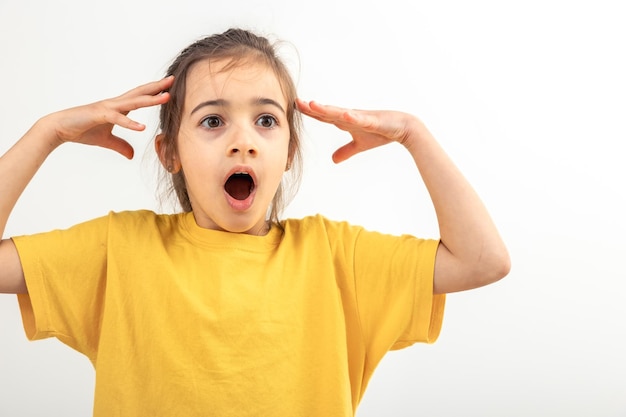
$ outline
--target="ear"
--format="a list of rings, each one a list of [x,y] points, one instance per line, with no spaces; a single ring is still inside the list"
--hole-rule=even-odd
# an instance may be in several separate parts
[[[155,141],[155,150],[162,165],[168,173],[175,174],[179,172],[181,168],[180,163],[175,155],[170,155],[173,153],[168,148],[165,135],[161,133],[156,136]]]

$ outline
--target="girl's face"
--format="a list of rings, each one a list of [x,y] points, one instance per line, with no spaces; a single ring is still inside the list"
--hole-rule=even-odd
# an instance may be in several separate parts
[[[252,234],[263,234],[267,232],[266,213],[279,185],[288,162],[289,128],[286,112],[287,104],[278,80],[270,68],[262,64],[241,64],[225,71],[221,70],[227,62],[210,62],[206,60],[194,64],[187,77],[185,100],[178,139],[178,159],[175,168],[183,168],[188,192],[197,224],[205,228]]]

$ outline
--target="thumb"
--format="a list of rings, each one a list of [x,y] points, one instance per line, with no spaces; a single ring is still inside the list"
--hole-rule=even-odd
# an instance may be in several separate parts
[[[98,145],[104,148],[112,150],[120,154],[128,159],[132,159],[134,155],[134,150],[132,146],[125,140],[115,135],[111,135],[107,141]]]
[[[334,163],[339,163],[344,161],[348,159],[356,154],[360,152],[354,141],[351,141],[336,150],[332,155],[332,159]]]

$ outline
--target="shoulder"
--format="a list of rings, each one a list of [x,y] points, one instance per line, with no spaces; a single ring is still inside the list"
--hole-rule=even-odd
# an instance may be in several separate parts
[[[329,242],[331,247],[341,246],[345,248],[351,247],[364,249],[369,248],[376,251],[384,247],[395,251],[402,247],[422,251],[425,247],[429,247],[428,252],[437,247],[438,239],[420,238],[410,234],[394,234],[372,230],[360,225],[355,225],[347,221],[332,220],[318,214],[298,219],[288,219],[283,222],[285,235],[294,238],[305,238],[309,241],[316,236]]]
[[[58,228],[43,232],[27,235],[23,235],[14,236],[13,239],[28,239],[32,236],[48,235],[52,236],[57,235],[83,234],[90,235],[96,235],[102,232],[106,233],[107,230],[118,229],[126,229],[136,227],[144,227],[151,224],[162,227],[165,225],[176,223],[178,218],[182,215],[163,215],[147,210],[138,210],[134,211],[124,211],[118,212],[112,211],[105,215],[82,221],[66,227]]]
[[[358,235],[363,229],[362,227],[353,225],[346,221],[342,221],[332,220],[320,214],[316,214],[298,219],[287,219],[282,222],[282,224],[286,234],[303,234],[320,233],[333,236],[345,234],[349,234]]]
[[[110,212],[101,220],[106,228],[109,239],[124,241],[140,239],[145,242],[152,240],[161,240],[165,237],[179,234],[181,229],[183,229],[184,218],[187,213],[169,214],[159,214],[149,210],[134,210],[130,211]]]
[[[287,219],[282,222],[283,227],[287,233],[309,233],[315,231],[319,231],[330,236],[351,236],[355,237],[362,236],[367,236],[371,238],[406,240],[415,239],[419,239],[410,234],[397,234],[375,230],[362,225],[354,224],[346,220],[336,220],[330,219],[320,214],[316,214],[297,219]]]
[[[326,247],[331,253],[348,253],[353,252],[359,238],[364,230],[362,227],[353,225],[346,221],[331,220],[324,216],[319,214],[297,219],[290,219],[286,220],[282,223],[284,228],[283,243],[292,242],[291,244],[298,247],[315,248],[316,251]]]
[[[158,228],[167,227],[179,224],[186,213],[168,214],[159,214],[149,210],[134,210],[132,211],[122,211],[118,212],[112,211],[106,217],[109,223],[117,225],[140,226],[145,226],[152,225]]]

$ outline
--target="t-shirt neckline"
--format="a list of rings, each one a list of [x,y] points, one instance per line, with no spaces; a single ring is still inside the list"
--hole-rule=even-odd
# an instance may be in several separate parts
[[[204,246],[218,246],[222,247],[231,245],[238,248],[255,251],[266,251],[275,248],[280,242],[284,232],[277,225],[273,224],[267,234],[259,236],[242,233],[236,233],[225,231],[204,228],[198,225],[192,212],[188,212],[183,214],[182,224],[184,229],[187,233],[189,238],[195,242]]]

